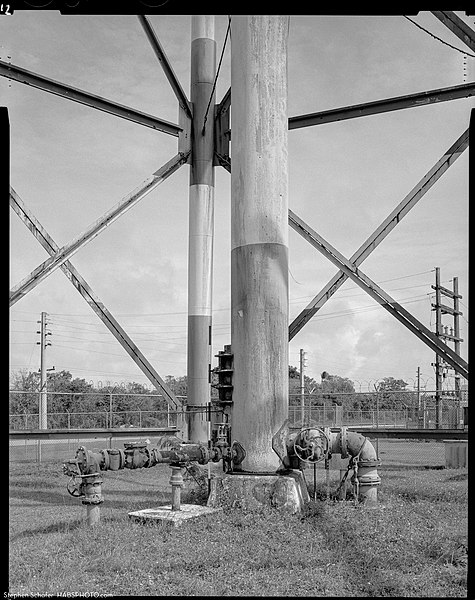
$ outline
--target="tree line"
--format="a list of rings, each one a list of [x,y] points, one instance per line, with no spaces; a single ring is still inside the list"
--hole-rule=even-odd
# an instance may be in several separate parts
[[[133,382],[115,385],[98,386],[82,378],[74,377],[67,369],[57,372],[49,372],[47,376],[47,392],[55,392],[48,395],[48,412],[106,412],[110,410],[110,400],[113,393],[113,412],[141,410],[146,411],[167,411],[167,404],[164,398],[156,391],[151,392],[144,384]],[[356,393],[353,380],[324,372],[320,382],[309,376],[304,376],[305,395],[312,394],[312,405],[316,406],[331,403],[345,406],[350,409],[368,410],[374,408],[374,394]],[[10,383],[10,414],[38,413],[38,394],[40,387],[40,374],[36,372],[21,370],[13,374]],[[405,390],[408,384],[402,380],[388,377],[381,379],[378,388],[379,409],[392,409],[400,407],[402,396],[405,404],[413,405],[415,393]],[[300,404],[300,372],[296,367],[289,365],[289,406],[296,406]],[[176,377],[168,374],[164,380],[176,396],[187,396],[187,376]],[[211,398],[218,398],[218,393],[216,387],[211,387]],[[217,383],[217,374],[212,372],[212,386]],[[406,394],[400,395],[403,390]]]

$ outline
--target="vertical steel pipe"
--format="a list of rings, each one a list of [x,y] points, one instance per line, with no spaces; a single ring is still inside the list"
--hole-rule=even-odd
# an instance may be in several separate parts
[[[214,142],[214,105],[215,101],[213,89],[216,70],[216,43],[214,37],[214,16],[206,15],[193,15],[192,19],[191,32],[191,91],[190,96],[193,109],[192,144],[189,197],[189,243],[188,266],[188,338],[187,361],[188,395],[188,440],[192,442],[206,442],[208,434],[205,408],[210,400],[211,341],[212,315],[212,283],[214,216],[214,169],[213,164]]]
[[[172,472],[170,482],[172,488],[171,509],[173,511],[181,511],[181,489],[184,484],[181,467],[172,464],[171,468]]]
[[[287,104],[287,43],[289,18],[285,16],[232,16],[231,27],[232,56],[231,65],[232,110],[231,235],[231,337],[234,356],[233,397],[233,438],[241,443],[247,454],[241,465],[242,471],[259,472],[275,472],[282,467],[281,457],[273,449],[273,437],[284,431],[288,408],[288,196],[287,139],[288,127]]]

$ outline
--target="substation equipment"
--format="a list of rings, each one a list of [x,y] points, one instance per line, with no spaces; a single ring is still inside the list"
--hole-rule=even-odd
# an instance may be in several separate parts
[[[231,46],[231,87],[218,104],[214,97],[222,55],[217,69],[213,15],[192,15],[190,101],[185,94],[147,17],[137,16],[178,101],[178,125],[0,61],[0,75],[178,138],[178,153],[74,240],[60,248],[14,190],[10,190],[10,205],[50,256],[10,291],[11,306],[59,267],[156,389],[161,392],[171,407],[187,418],[178,425],[183,438],[163,439],[155,448],[140,442],[126,444],[124,449],[93,451],[80,447],[74,459],[65,463],[64,470],[72,479],[67,489],[89,507],[92,522],[102,500],[102,471],[145,468],[168,462],[173,472],[171,479],[175,508],[179,507],[182,468],[191,463],[205,464],[222,461],[224,473],[234,478],[246,474],[283,476],[298,469],[304,464],[327,460],[332,453],[350,457],[358,499],[372,505],[379,483],[377,454],[368,439],[345,428],[331,430],[312,427],[293,434],[288,427],[288,343],[349,277],[353,281],[460,374],[468,380],[468,363],[361,271],[361,264],[469,146],[468,127],[348,260],[288,207],[288,130],[317,125],[474,96],[475,84],[470,83],[292,117],[287,115],[287,66],[288,16],[230,16],[222,53],[229,35]],[[189,197],[187,401],[184,406],[68,259],[183,165],[190,164]],[[214,218],[214,170],[218,165],[231,173],[231,343],[218,357],[220,409],[222,421],[209,417],[212,334],[212,289]],[[288,296],[288,225],[336,266],[339,271],[289,325]],[[475,33],[452,11],[432,11],[433,15],[474,51]]]

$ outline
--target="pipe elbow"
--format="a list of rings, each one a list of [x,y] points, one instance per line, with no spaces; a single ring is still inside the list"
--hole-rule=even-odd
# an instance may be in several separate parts
[[[348,454],[353,457],[359,455],[359,461],[378,461],[376,450],[369,439],[361,434],[351,431],[347,432],[347,433],[347,444]]]
[[[331,453],[336,454],[340,454],[343,459],[345,458],[359,456],[359,460],[368,461],[377,461],[377,454],[374,447],[368,438],[361,434],[353,431],[348,431],[347,427],[342,427],[338,433],[330,433],[328,430],[327,434],[330,440],[330,445]]]

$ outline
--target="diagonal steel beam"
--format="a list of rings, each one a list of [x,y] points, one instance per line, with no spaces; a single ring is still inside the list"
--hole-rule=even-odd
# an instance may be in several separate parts
[[[305,223],[294,213],[289,210],[289,220],[291,227],[326,257],[391,314],[464,377],[468,380],[468,363],[464,360],[427,328],[368,277],[356,266]]]
[[[469,146],[469,130],[467,129],[445,153],[432,168],[405,197],[372,234],[351,257],[350,261],[357,266],[361,264],[385,238],[390,232],[436,182],[464,151]],[[289,327],[289,342],[339,288],[348,279],[344,273],[340,272],[335,275],[291,323]]]
[[[153,50],[159,61],[180,105],[191,120],[192,114],[191,105],[187,98],[185,93],[158,39],[150,23],[146,17],[142,15],[137,15],[140,22],[151,45]]]
[[[456,86],[431,90],[408,95],[402,96],[334,109],[301,115],[289,118],[289,130],[316,125],[355,118],[397,110],[416,107],[434,103],[469,97],[475,95],[475,83],[469,83]]]
[[[470,28],[467,24],[452,11],[431,11],[433,15],[437,18],[461,40],[473,51],[475,51],[475,31]]]
[[[131,339],[100,300],[93,292],[89,285],[70,262],[66,261],[59,267],[77,290],[106,326],[129,355],[142,372],[157,389],[162,391],[168,404],[175,409],[182,407],[181,402],[162,379]],[[51,256],[58,252],[59,247],[32,213],[27,208],[15,190],[11,187],[10,194],[10,205],[15,212],[42,246]]]
[[[66,85],[56,81],[3,61],[0,61],[0,76],[8,78],[74,101],[111,114],[177,137],[182,130],[180,126],[134,109],[125,106],[71,86]]]
[[[223,97],[221,101],[217,106],[216,112],[216,116],[218,116],[223,112],[229,109],[229,108],[231,104],[231,88],[229,88]]]
[[[149,193],[186,162],[189,153],[179,153],[151,176],[138,188],[132,192],[98,220],[90,227],[71,242],[60,249],[52,256],[40,265],[28,276],[10,290],[10,307],[68,259],[82,247]]]

